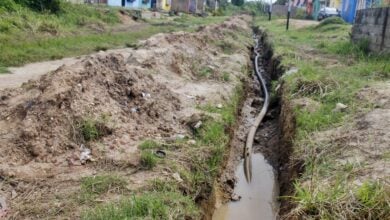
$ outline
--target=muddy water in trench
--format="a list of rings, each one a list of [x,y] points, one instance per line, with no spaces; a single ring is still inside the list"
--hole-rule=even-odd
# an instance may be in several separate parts
[[[276,199],[279,193],[278,190],[279,188],[275,179],[275,175],[272,166],[267,163],[262,154],[257,153],[252,155],[252,163],[253,173],[252,182],[248,183],[245,178],[243,163],[243,159],[240,163],[236,170],[236,174],[238,181],[236,187],[235,185],[234,193],[241,196],[241,201],[229,202],[223,205],[214,212],[212,219],[215,220],[261,220],[276,219],[277,217],[278,205]]]

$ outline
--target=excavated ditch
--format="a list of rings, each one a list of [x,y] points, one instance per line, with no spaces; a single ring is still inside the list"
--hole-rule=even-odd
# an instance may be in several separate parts
[[[271,100],[270,107],[263,121],[260,125],[256,133],[254,140],[252,160],[252,171],[253,175],[251,183],[247,183],[244,173],[243,160],[244,148],[247,135],[251,126],[257,115],[260,111],[263,104],[263,96],[259,82],[253,73],[253,80],[246,85],[246,98],[242,106],[235,131],[232,140],[228,160],[214,190],[213,204],[215,209],[210,219],[216,220],[229,219],[259,219],[259,215],[263,219],[278,219],[280,203],[278,200],[279,195],[284,194],[287,185],[291,176],[287,168],[289,154],[291,145],[290,141],[293,134],[293,117],[289,108],[289,104],[282,99],[283,88],[281,84],[279,91],[271,91],[271,81],[278,80],[283,70],[280,66],[280,61],[273,57],[272,48],[268,42],[266,33],[254,27],[254,32],[259,38],[261,45],[261,55],[260,68],[264,70],[268,88],[272,95]],[[253,65],[249,68],[253,69]]]

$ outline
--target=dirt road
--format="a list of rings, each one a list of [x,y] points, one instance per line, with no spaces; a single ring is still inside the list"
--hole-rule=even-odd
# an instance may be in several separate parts
[[[7,88],[19,87],[24,83],[30,80],[37,80],[41,76],[45,74],[53,71],[57,69],[62,66],[70,66],[89,56],[97,55],[98,54],[102,55],[112,53],[117,53],[119,54],[124,53],[129,49],[125,48],[123,49],[116,49],[104,51],[96,53],[90,55],[74,57],[65,58],[57,60],[47,61],[32,63],[25,65],[21,67],[12,67],[8,68],[10,74],[0,74],[0,90]]]

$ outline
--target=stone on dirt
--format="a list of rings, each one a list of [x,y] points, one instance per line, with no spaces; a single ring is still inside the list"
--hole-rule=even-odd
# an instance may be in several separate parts
[[[334,107],[333,112],[341,112],[345,111],[348,107],[348,106],[342,103],[337,103],[335,109]]]

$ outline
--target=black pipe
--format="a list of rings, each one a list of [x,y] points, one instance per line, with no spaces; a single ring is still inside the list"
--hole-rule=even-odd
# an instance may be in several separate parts
[[[287,15],[287,19],[286,30],[289,30],[289,25],[290,15],[290,11],[288,11]]]

